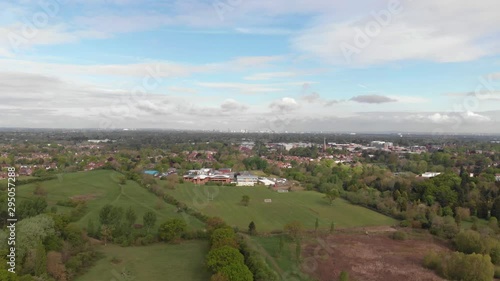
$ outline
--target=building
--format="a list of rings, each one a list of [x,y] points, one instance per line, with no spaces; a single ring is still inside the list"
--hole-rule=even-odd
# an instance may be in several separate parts
[[[255,186],[258,182],[258,177],[254,175],[250,174],[239,174],[241,175],[237,175],[236,178],[237,186]]]
[[[421,177],[426,178],[432,178],[437,176],[441,174],[442,173],[436,172],[427,172],[423,174],[422,173]]]
[[[198,170],[190,170],[187,174],[183,176],[184,181],[191,182],[195,184],[205,184],[208,182],[214,182],[218,183],[227,184],[231,183],[235,176],[229,171],[232,169],[222,169],[215,172],[213,169],[205,168]]]
[[[372,141],[370,144],[371,147],[374,147],[380,149],[387,149],[394,146],[392,142],[378,141]]]

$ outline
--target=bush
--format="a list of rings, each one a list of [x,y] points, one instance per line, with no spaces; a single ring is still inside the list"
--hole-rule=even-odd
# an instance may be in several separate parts
[[[458,234],[455,239],[455,245],[457,250],[466,254],[479,253],[483,253],[483,249],[481,236],[478,232],[471,230],[466,230],[468,231],[463,231]]]
[[[494,272],[494,278],[500,278],[500,267],[496,266]]]
[[[425,267],[429,269],[434,270],[439,272],[440,271],[441,263],[441,258],[439,254],[433,251],[432,251],[425,256],[423,262]]]
[[[429,253],[424,259],[424,266],[435,271],[443,277],[450,280],[473,281],[491,281],[495,273],[494,267],[489,256],[488,255],[474,254],[469,255],[458,252],[452,253],[442,253],[444,254]]]
[[[224,228],[216,229],[212,234],[210,238],[211,245],[212,249],[221,248],[219,247],[228,246],[235,248],[238,248],[238,244],[236,240],[236,235],[233,229],[228,227]]]
[[[391,238],[395,240],[406,240],[407,238],[407,234],[405,232],[399,231],[395,231],[397,232],[392,233]]]
[[[228,280],[235,281],[253,281],[253,275],[252,273],[245,264],[241,263],[232,263],[222,268],[221,268],[219,273],[223,276],[227,277]]]
[[[239,263],[244,264],[244,258],[242,254],[236,249],[229,246],[223,246],[223,247],[215,249],[210,250],[207,257],[207,265],[209,269],[213,272],[219,272],[222,268],[235,263]]]
[[[404,220],[400,222],[400,227],[409,227],[411,226],[411,222],[407,220]]]

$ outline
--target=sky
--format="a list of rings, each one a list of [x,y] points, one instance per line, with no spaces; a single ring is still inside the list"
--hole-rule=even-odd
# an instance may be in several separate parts
[[[491,133],[500,133],[500,0],[469,1],[465,0],[355,0],[178,0],[174,1],[92,0],[30,0],[0,1],[0,127],[59,128],[94,128],[105,129],[136,128],[273,131],[376,132]]]

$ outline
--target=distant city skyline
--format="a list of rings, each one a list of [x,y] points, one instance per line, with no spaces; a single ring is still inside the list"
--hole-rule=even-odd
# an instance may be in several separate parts
[[[63,0],[0,2],[2,14],[0,25],[0,127],[45,128],[98,128],[102,129],[141,128],[202,130],[236,130],[288,132],[389,132],[450,134],[473,133],[500,133],[500,4],[498,0],[470,1],[395,0],[381,1],[300,0],[291,2],[282,0],[150,1],[113,0],[101,1]]]

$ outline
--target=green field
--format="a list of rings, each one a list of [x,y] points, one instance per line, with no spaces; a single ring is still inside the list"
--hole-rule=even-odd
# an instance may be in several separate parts
[[[180,281],[204,281],[209,280],[210,275],[205,268],[204,263],[205,256],[209,249],[208,242],[198,241],[189,241],[178,245],[158,244],[142,247],[129,247],[125,248],[113,245],[101,246],[100,251],[104,253],[105,257],[97,262],[89,271],[82,276],[78,277],[75,281],[92,281],[101,280],[105,281],[116,280],[114,281],[151,280]]]
[[[123,186],[119,184],[120,173],[114,171],[104,170],[65,174],[58,179],[47,181],[41,183],[42,187],[47,193],[47,199],[49,207],[56,206],[56,203],[61,200],[67,200],[73,197],[78,196],[87,198],[88,211],[84,217],[80,219],[78,223],[85,228],[89,219],[93,219],[97,222],[100,209],[106,204],[110,204],[121,207],[125,210],[130,206],[136,211],[138,218],[137,223],[142,223],[142,215],[148,211],[154,211],[157,215],[157,225],[170,218],[184,218],[182,215],[177,213],[174,206],[164,203],[161,209],[156,208],[157,201],[162,201],[156,196],[140,186],[135,182],[129,181]],[[32,198],[35,187],[35,183],[19,186],[17,190],[17,197],[22,199]],[[205,226],[203,223],[192,217],[188,217],[187,223],[191,229],[199,229]],[[57,206],[59,212],[69,211],[69,207]]]
[[[336,227],[346,228],[351,227],[389,225],[394,225],[398,221],[360,206],[353,205],[342,199],[337,198],[331,206],[321,193],[310,191],[301,191],[285,193],[279,193],[262,186],[250,187],[232,187],[198,186],[186,183],[178,186],[175,190],[166,190],[166,192],[187,205],[209,216],[219,216],[232,226],[236,226],[243,230],[247,229],[249,222],[254,221],[257,227],[257,231],[266,232],[281,230],[286,223],[295,220],[301,221],[307,229],[314,229],[316,218],[319,218],[319,228],[325,230],[329,229],[331,222],[335,222]],[[251,198],[249,206],[244,206],[239,203],[243,195],[247,195]],[[265,203],[263,199],[271,199],[273,203]],[[213,201],[209,201],[208,192],[213,196]]]

